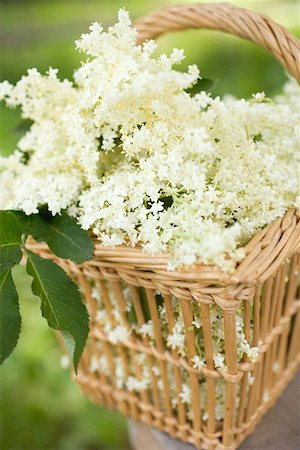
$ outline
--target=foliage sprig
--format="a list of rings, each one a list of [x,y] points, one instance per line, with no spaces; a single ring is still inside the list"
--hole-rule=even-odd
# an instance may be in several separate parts
[[[67,343],[66,347],[70,350],[73,364],[76,371],[89,331],[89,320],[87,310],[81,299],[81,295],[77,286],[61,267],[52,260],[42,258],[29,250],[26,244],[27,237],[32,236],[37,242],[45,242],[56,256],[65,259],[69,259],[77,263],[81,263],[92,258],[93,254],[93,245],[88,233],[80,228],[74,219],[64,211],[59,215],[53,217],[46,208],[40,208],[38,215],[27,215],[21,211],[11,210],[0,211],[0,364],[11,354],[17,344],[21,329],[21,316],[19,308],[19,299],[11,272],[12,268],[21,262],[23,254],[27,260],[26,271],[32,279],[32,292],[41,299],[41,312],[50,327],[61,332],[63,338]]]

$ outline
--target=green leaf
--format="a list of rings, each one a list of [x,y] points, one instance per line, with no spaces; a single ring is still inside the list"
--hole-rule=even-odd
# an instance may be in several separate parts
[[[21,223],[24,234],[31,235],[39,242],[46,242],[51,250],[58,256],[65,259],[69,259],[77,263],[80,263],[91,259],[93,255],[93,243],[87,232],[81,229],[74,219],[69,216],[65,211],[62,211],[60,215],[53,216],[49,214],[42,213],[35,215],[26,216],[22,211],[15,211],[14,213]]]
[[[87,311],[81,300],[80,292],[75,284],[64,271],[64,270],[50,260],[46,260],[41,258],[30,251],[27,251],[28,258],[27,263],[27,273],[33,277],[32,286],[32,292],[40,297],[42,314],[53,329],[61,331],[64,336],[68,336],[73,342],[74,351],[72,356],[75,369],[76,371],[79,360],[85,345],[89,330],[89,320]]]
[[[39,214],[26,215],[23,211],[11,210],[10,212],[17,218],[21,227],[23,235],[32,235],[38,242],[42,241],[42,236],[46,235],[48,230],[46,222],[42,218]]]
[[[11,212],[7,211],[0,211],[0,274],[12,268],[15,264],[19,263],[22,257],[22,252],[20,247],[22,231],[19,223],[15,216]]]
[[[217,82],[218,81],[214,81],[207,78],[199,78],[195,84],[189,89],[186,91],[188,92],[193,96],[203,91],[209,91],[214,87]]]
[[[24,132],[28,131],[33,123],[34,122],[30,119],[22,119],[17,125],[14,129],[15,132]]]
[[[11,354],[17,343],[19,337],[21,326],[21,318],[19,310],[18,295],[9,269],[0,275],[0,365]]]
[[[50,248],[57,256],[67,259],[71,259],[73,261],[78,263],[90,260],[93,256],[93,243],[87,232],[81,229],[74,219],[69,216],[66,212],[62,211],[61,215],[52,216],[49,221],[49,235],[45,236],[44,237]]]

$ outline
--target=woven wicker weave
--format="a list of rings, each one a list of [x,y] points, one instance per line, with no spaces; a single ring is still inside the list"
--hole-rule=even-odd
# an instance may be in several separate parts
[[[31,243],[31,249],[42,256],[56,260],[76,281],[83,293],[91,318],[91,331],[86,350],[82,358],[77,380],[89,398],[168,433],[199,448],[215,450],[233,450],[254,428],[262,416],[272,405],[294,374],[300,362],[300,299],[297,300],[297,281],[300,264],[300,219],[295,210],[291,210],[256,235],[245,248],[246,256],[233,276],[225,275],[216,267],[198,264],[181,271],[167,271],[167,255],[151,257],[139,250],[123,246],[115,248],[101,247],[95,239],[94,259],[81,265],[57,259],[44,244]],[[141,41],[155,37],[167,31],[189,28],[206,28],[222,30],[255,42],[269,50],[296,79],[300,81],[300,43],[283,28],[270,19],[229,4],[202,4],[167,8],[141,20],[136,24]],[[116,325],[116,310],[125,328],[132,325],[126,311],[125,290],[129,290],[138,326],[142,326],[146,320],[142,306],[142,293],[147,302],[154,329],[155,341],[132,333],[125,341],[112,344],[104,329],[95,318],[99,307],[91,291],[92,283],[99,290],[104,308],[112,326]],[[180,356],[176,350],[170,350],[162,336],[162,327],[156,296],[158,290],[163,300],[168,328],[171,334],[174,324],[174,299],[180,305],[184,321],[187,357]],[[220,309],[223,319],[227,373],[215,368],[213,357],[214,352],[211,322],[211,307],[214,303]],[[116,357],[126,377],[133,375],[141,381],[143,377],[143,368],[137,361],[137,354],[145,354],[145,363],[151,375],[151,385],[139,392],[129,391],[118,385]],[[254,364],[244,356],[241,362],[237,357],[236,308],[242,308],[245,338],[254,346],[260,344],[258,359]],[[197,353],[193,326],[195,307],[202,320],[206,365],[200,370],[193,367],[192,359]],[[223,420],[217,420],[215,410],[216,385],[221,383],[225,397]],[[183,379],[188,379],[191,395],[191,414],[187,414],[186,405],[179,400],[183,385]],[[100,348],[108,362],[108,369],[90,370],[92,357],[100,357]],[[202,409],[207,409],[208,417],[203,420]],[[155,365],[159,368],[159,378],[152,369]],[[248,383],[250,375],[255,378],[253,384]],[[200,378],[205,380],[205,384],[198,383]],[[178,401],[174,407],[174,398]]]

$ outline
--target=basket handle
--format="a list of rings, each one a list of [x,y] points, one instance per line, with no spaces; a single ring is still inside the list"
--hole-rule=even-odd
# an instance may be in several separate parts
[[[269,51],[279,61],[289,74],[293,76],[300,84],[300,41],[283,27],[268,17],[233,5],[229,3],[216,3],[214,4],[199,4],[183,5],[167,7],[143,17],[136,22],[135,26],[138,32],[138,40],[140,43],[148,39],[153,39],[162,34],[169,31],[175,31],[192,28],[209,29],[222,31],[255,43]]]

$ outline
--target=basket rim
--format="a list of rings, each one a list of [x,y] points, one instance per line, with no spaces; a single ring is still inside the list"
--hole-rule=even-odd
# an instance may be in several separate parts
[[[241,283],[248,285],[261,284],[276,272],[284,260],[300,250],[300,212],[291,207],[284,215],[268,225],[259,232],[244,246],[245,256],[241,262],[237,264],[235,272],[231,274],[226,273],[216,266],[211,264],[204,264],[199,260],[193,265],[176,270],[168,270],[169,257],[167,254],[149,255],[140,247],[133,247],[126,245],[111,247],[101,245],[97,237],[91,232],[94,245],[94,258],[77,266],[92,267],[102,264],[111,269],[117,266],[119,270],[135,270],[154,273],[156,277],[162,277],[170,280],[194,282],[205,281],[212,285],[237,285]],[[27,243],[30,249],[47,257],[61,259],[54,256],[46,244],[37,242],[30,236]]]

